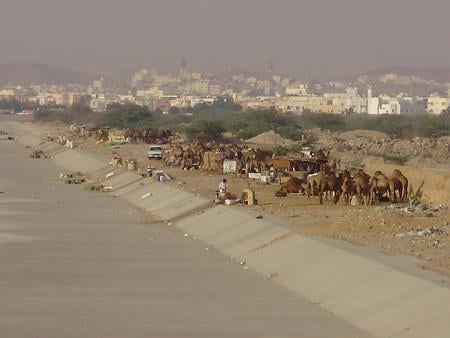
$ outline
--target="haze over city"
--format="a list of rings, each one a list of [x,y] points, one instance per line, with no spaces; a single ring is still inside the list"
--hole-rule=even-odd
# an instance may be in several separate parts
[[[203,72],[219,73],[226,70],[243,69],[256,72],[265,70],[271,58],[278,73],[301,77],[324,79],[338,78],[392,65],[419,67],[450,66],[450,50],[446,42],[450,31],[450,2],[443,0],[380,0],[374,1],[362,0],[278,1],[256,0],[237,1],[198,0],[182,1],[166,0],[114,2],[105,0],[43,0],[37,1],[15,0],[3,0],[0,16],[0,63],[24,62],[52,64],[105,73],[129,71],[145,67],[153,67],[162,71],[177,71],[180,57],[187,58],[191,67]]]
[[[0,0],[0,277],[0,338],[57,337],[95,338],[156,337],[217,338],[318,337],[325,338],[450,337],[450,47],[450,0]]]

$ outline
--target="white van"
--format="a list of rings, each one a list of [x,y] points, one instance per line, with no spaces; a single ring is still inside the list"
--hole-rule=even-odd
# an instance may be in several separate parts
[[[151,159],[162,159],[163,155],[163,150],[162,146],[158,145],[150,145],[148,149],[148,158]]]

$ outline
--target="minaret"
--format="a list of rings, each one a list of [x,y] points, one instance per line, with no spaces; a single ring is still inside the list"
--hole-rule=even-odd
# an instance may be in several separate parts
[[[274,95],[273,90],[274,92],[273,79],[273,64],[272,59],[270,59],[268,67],[268,75],[269,87],[268,91],[269,97],[272,97]]]
[[[188,80],[187,67],[187,59],[185,58],[181,58],[180,63],[180,77],[181,81],[186,82]]]

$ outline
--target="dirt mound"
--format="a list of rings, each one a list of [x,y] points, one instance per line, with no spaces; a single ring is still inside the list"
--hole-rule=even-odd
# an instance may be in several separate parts
[[[296,142],[285,138],[280,135],[272,130],[265,132],[245,141],[247,143],[257,144],[262,145],[278,145],[287,146],[295,144]]]
[[[381,141],[382,140],[389,140],[392,138],[387,134],[382,132],[367,130],[355,130],[351,131],[345,132],[339,134],[339,137],[344,140],[351,140],[355,138],[368,138],[368,139]]]
[[[443,169],[450,168],[450,137],[432,138],[423,138],[419,137],[412,139],[393,139],[387,134],[375,131],[359,130],[349,132],[341,133],[320,132],[312,131],[317,141],[316,148],[330,150],[333,158],[349,162],[357,162],[361,160],[361,157],[374,156],[380,157],[391,163],[400,164],[409,164],[421,168]]]

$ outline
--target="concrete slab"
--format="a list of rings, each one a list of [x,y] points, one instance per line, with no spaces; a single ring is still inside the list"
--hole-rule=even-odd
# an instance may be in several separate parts
[[[170,220],[198,209],[203,207],[207,207],[211,202],[205,199],[198,197],[186,192],[178,190],[178,189],[166,186],[163,184],[155,184],[150,186],[152,195],[138,203],[138,205],[155,215],[165,220]]]
[[[206,243],[212,245],[214,240],[231,229],[237,227],[241,224],[241,220],[231,218],[227,219],[227,209],[222,206],[216,206],[194,214],[186,218],[180,220],[176,222],[176,227],[191,235],[199,238]]]
[[[241,261],[245,261],[247,255],[254,251],[260,250],[265,247],[271,245],[272,242],[282,238],[290,233],[285,229],[279,228],[267,227],[256,233],[253,233],[246,237],[241,238],[223,247],[222,251],[231,257],[237,259]]]
[[[144,179],[120,188],[121,189],[116,189],[111,193],[115,196],[122,197],[141,188],[143,188],[149,185],[151,183]]]
[[[151,181],[136,189],[122,194],[121,197],[122,198],[129,203],[139,208],[138,203],[141,202],[143,196],[149,194],[151,194],[151,190],[153,185],[158,184],[156,183]]]
[[[114,171],[114,175],[102,181],[101,182],[103,186],[110,186],[114,189],[112,190],[117,190],[127,186],[133,183],[135,183],[144,180],[141,176],[134,173],[121,170],[119,171]]]
[[[415,338],[430,337],[431,335],[436,338],[446,338],[449,336],[450,328],[450,321],[448,320],[450,317],[450,312],[448,311],[440,315],[427,320],[426,322],[422,321],[418,321],[415,325],[410,328],[404,330],[392,336],[392,337],[397,338]],[[432,328],[432,330],[429,329]]]
[[[357,327],[379,337],[388,337],[411,327],[419,320],[440,318],[442,313],[449,311],[450,291],[433,283],[392,269],[386,266],[359,256],[342,251],[310,239],[298,236],[263,249],[247,259],[247,265],[261,273],[276,275],[275,281],[309,300],[318,304],[352,323]],[[447,327],[445,322],[437,322],[437,326]],[[434,326],[428,330],[441,334]]]
[[[41,144],[37,147],[47,155],[53,151],[59,150],[62,146],[56,143],[52,142],[45,142]]]
[[[17,133],[15,137],[17,142],[22,145],[25,146],[30,146],[35,148],[39,146],[41,143],[42,142],[41,137],[37,136],[38,135],[29,134]]]
[[[99,170],[108,166],[108,164],[102,161],[81,153],[78,151],[73,149],[69,149],[61,153],[56,154],[54,157],[55,162],[59,165],[73,172],[79,171],[85,174]]]

